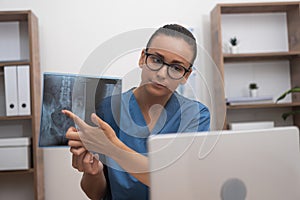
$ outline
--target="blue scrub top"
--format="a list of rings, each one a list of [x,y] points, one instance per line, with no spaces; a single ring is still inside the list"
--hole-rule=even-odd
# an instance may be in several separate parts
[[[165,107],[152,131],[149,131],[139,106],[133,93],[133,89],[130,90],[122,94],[121,97],[115,96],[106,98],[97,109],[97,115],[109,124],[115,131],[120,140],[129,147],[137,152],[147,155],[147,140],[150,134],[162,134],[188,132],[208,131],[210,124],[210,114],[208,108],[199,102],[185,98],[176,92],[174,92]],[[108,182],[108,192],[105,199],[122,200],[145,200],[149,199],[148,187],[123,170],[116,162],[108,157],[100,156],[106,166],[105,170],[106,178]],[[121,99],[121,107],[115,107],[118,98]]]

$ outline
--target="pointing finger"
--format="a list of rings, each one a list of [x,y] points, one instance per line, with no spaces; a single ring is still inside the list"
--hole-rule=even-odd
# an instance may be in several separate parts
[[[69,117],[70,118],[74,120],[75,114],[68,110],[62,110],[62,113]]]
[[[88,126],[85,122],[72,112],[68,110],[62,110],[62,113],[66,115],[70,118],[74,120],[75,124],[80,128],[78,129],[84,129],[88,127]]]

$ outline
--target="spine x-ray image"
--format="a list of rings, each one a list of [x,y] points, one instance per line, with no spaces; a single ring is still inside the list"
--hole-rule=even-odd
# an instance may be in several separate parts
[[[122,91],[120,79],[110,78],[100,78],[79,76],[77,75],[63,74],[45,73],[43,83],[43,97],[39,145],[40,147],[61,146],[67,146],[68,141],[65,137],[65,133],[70,126],[75,126],[73,120],[64,115],[61,111],[64,109],[71,111],[89,124],[92,125],[90,118],[91,113],[95,112],[101,104],[102,100],[108,97],[116,94],[120,95]],[[121,104],[118,100],[115,104]]]

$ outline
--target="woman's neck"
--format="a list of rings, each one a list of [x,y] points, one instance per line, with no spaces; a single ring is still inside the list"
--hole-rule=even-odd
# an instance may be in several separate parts
[[[139,105],[142,110],[149,110],[152,106],[157,104],[162,106],[163,107],[165,106],[172,94],[171,92],[169,95],[162,96],[156,97],[158,96],[154,96],[147,92],[143,87],[144,86],[141,86],[136,88],[133,91],[133,93]]]
[[[150,131],[154,128],[164,107],[172,94],[171,92],[169,95],[156,97],[147,92],[147,90],[141,86],[133,90],[133,93],[139,106],[144,117],[144,119]]]

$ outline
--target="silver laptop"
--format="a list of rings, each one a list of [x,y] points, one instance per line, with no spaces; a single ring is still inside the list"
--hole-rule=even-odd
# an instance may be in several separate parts
[[[150,196],[152,200],[170,199],[207,200],[279,200],[287,199],[290,200],[300,200],[300,165],[299,142],[299,132],[297,127],[285,127],[283,128],[277,128],[260,130],[242,131],[222,131],[195,133],[179,134],[174,134],[151,136],[148,141],[150,169],[150,179],[151,183]]]

